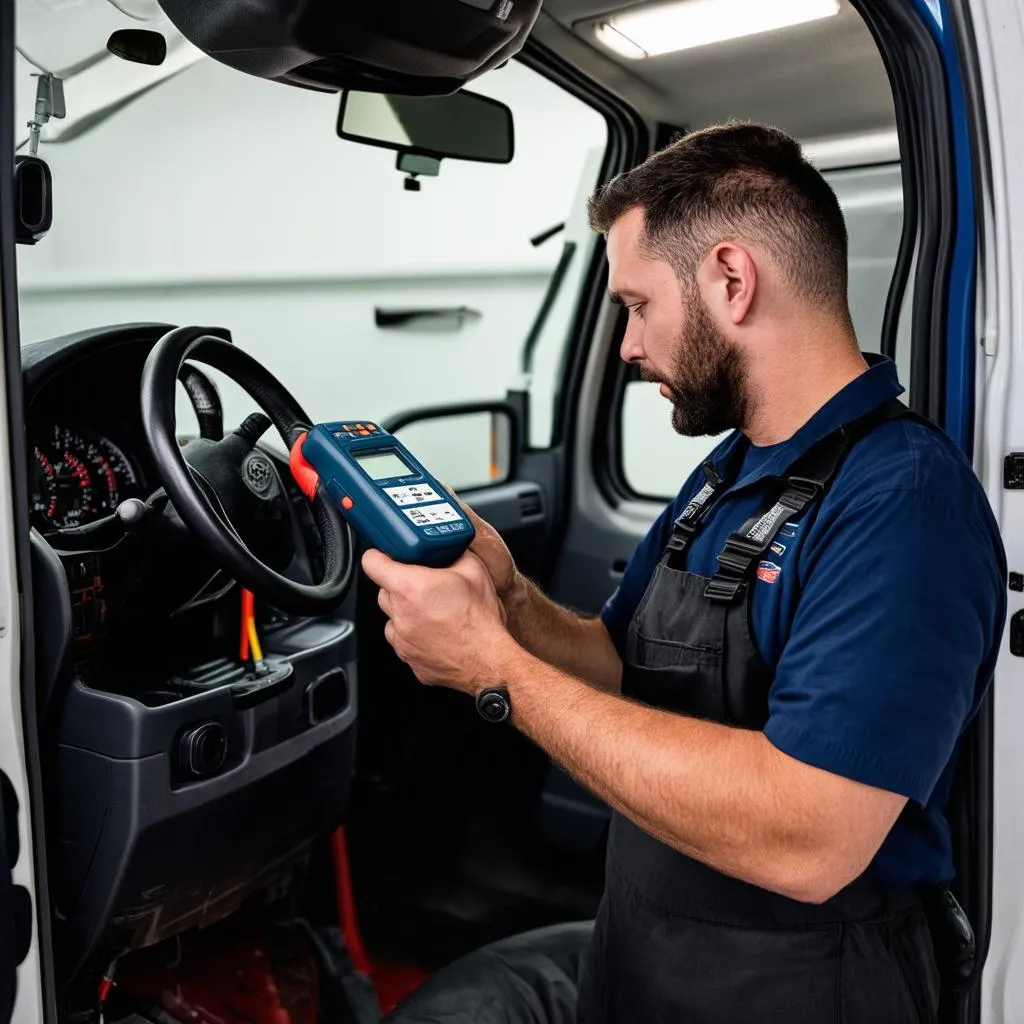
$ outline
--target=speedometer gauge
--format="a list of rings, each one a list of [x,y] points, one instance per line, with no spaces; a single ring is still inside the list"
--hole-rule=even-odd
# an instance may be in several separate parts
[[[41,529],[79,526],[111,513],[122,500],[136,492],[138,480],[134,469],[122,450],[107,439],[88,432],[54,426],[47,442],[36,445],[33,452],[31,502],[33,517]]]
[[[57,526],[76,526],[89,518],[93,502],[93,480],[87,452],[86,442],[77,434],[55,426],[51,445],[50,461],[54,471],[54,482],[56,494],[56,509],[51,521]]]
[[[51,461],[37,446],[34,451],[31,473],[31,511],[35,518],[53,522],[58,507],[56,473]]]
[[[102,513],[112,512],[129,493],[134,493],[137,486],[137,480],[135,472],[122,450],[105,438],[100,438],[96,444],[90,446],[89,455],[91,463],[96,468],[97,492],[95,499],[96,509]]]

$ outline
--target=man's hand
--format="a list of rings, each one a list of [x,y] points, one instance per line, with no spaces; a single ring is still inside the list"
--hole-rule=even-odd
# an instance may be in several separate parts
[[[500,680],[502,654],[516,645],[505,627],[505,614],[487,570],[479,557],[468,551],[448,569],[435,569],[395,562],[379,550],[367,550],[362,559],[363,572],[381,588],[378,602],[388,619],[384,635],[402,661],[407,663],[421,683],[449,686],[474,696]]]
[[[477,556],[487,570],[499,598],[503,600],[511,594],[517,582],[519,574],[513,558],[505,543],[496,529],[482,518],[469,506],[459,500],[460,505],[474,527],[476,535],[470,547],[470,551]]]
[[[599,618],[582,617],[552,601],[520,572],[499,532],[457,497],[461,507],[474,526],[476,535],[469,549],[486,568],[506,615],[506,627],[517,642],[547,663],[558,666],[595,685],[614,692],[619,689],[621,673],[619,656],[604,625]]]

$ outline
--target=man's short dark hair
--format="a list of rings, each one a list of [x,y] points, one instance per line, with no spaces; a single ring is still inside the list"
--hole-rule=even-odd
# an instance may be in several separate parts
[[[639,206],[645,213],[644,241],[647,251],[672,265],[683,284],[689,286],[699,265],[715,245],[724,240],[748,241],[768,251],[795,292],[813,303],[847,313],[847,231],[837,197],[819,172],[806,160],[797,141],[777,129],[749,123],[729,123],[688,134],[648,158],[643,164],[614,178],[595,192],[587,207],[593,230],[606,233],[621,216]]]

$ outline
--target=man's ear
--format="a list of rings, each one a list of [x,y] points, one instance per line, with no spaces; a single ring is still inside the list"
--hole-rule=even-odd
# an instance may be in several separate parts
[[[704,271],[707,305],[726,322],[738,326],[749,316],[758,284],[757,268],[749,251],[737,242],[720,242],[709,254],[704,264]]]

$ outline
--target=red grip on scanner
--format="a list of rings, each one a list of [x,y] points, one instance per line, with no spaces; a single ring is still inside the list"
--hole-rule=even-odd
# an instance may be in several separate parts
[[[310,501],[314,501],[319,483],[319,477],[316,471],[306,459],[302,453],[302,447],[307,437],[307,432],[303,432],[296,440],[289,453],[289,463],[292,474],[302,491]]]

